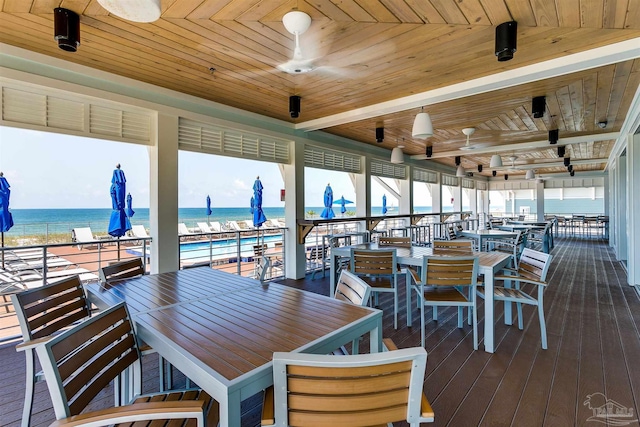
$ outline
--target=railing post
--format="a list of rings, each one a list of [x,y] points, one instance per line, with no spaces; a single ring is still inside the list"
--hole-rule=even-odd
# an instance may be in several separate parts
[[[241,240],[240,231],[236,231],[237,249],[236,247],[237,265],[237,275],[241,276],[241,265],[242,261],[241,256]]]
[[[212,233],[209,233],[209,259],[210,265],[208,266],[212,267],[213,266],[212,253]]]
[[[47,263],[47,246],[43,247],[43,286],[46,286],[47,284],[47,268],[48,270]]]

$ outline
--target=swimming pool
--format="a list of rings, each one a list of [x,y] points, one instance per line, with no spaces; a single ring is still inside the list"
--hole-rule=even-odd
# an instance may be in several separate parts
[[[221,240],[212,240],[210,248],[210,242],[205,241],[193,242],[184,242],[180,244],[180,255],[182,260],[197,258],[208,258],[210,255],[215,258],[231,257],[238,254],[238,239],[223,239]],[[253,257],[253,246],[258,243],[256,237],[240,238],[240,253],[242,257]],[[282,234],[264,236],[264,243],[272,246],[277,242],[282,242]],[[259,242],[263,241],[262,235]]]

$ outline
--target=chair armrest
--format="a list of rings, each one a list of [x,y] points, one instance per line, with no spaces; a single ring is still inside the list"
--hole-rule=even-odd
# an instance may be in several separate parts
[[[261,420],[261,426],[271,426],[275,424],[275,411],[274,394],[274,390],[273,385],[264,390],[262,411]]]
[[[204,426],[204,409],[205,401],[195,400],[189,401],[175,401],[139,403],[131,405],[86,413],[56,421],[49,426],[52,427],[65,427],[96,426],[107,425],[126,422],[133,422],[145,420],[172,419],[200,419],[199,425]]]
[[[425,393],[422,393],[421,404],[421,417],[426,418],[433,420],[435,415],[430,403],[424,394]]]
[[[16,351],[23,351],[31,349],[33,349],[46,343],[54,337],[51,336],[45,336],[47,337],[42,337],[37,339],[25,341],[16,345]]]
[[[398,350],[398,348],[391,338],[384,338],[383,341],[383,348],[387,350],[385,351],[391,351]]]
[[[413,279],[416,284],[420,283],[421,281],[421,279],[416,269],[410,267],[406,267],[406,270],[409,272]]]
[[[507,280],[524,283],[527,283],[546,287],[547,283],[521,277],[522,276],[496,276],[495,275],[494,280]]]

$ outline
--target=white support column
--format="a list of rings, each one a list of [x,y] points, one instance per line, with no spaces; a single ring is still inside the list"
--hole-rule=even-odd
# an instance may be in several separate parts
[[[430,188],[432,199],[432,212],[442,212],[442,186],[440,182],[436,184],[427,184]]]
[[[360,217],[365,216],[370,216],[371,210],[371,176],[370,159],[366,157],[362,157],[362,172],[356,175],[355,185],[356,197],[355,204],[356,202],[356,216]]]
[[[640,241],[640,198],[637,197],[640,191],[640,134],[637,134],[628,136],[627,153],[628,166],[627,171],[628,189],[627,193],[628,197],[628,211],[627,215],[628,225],[628,284],[636,286],[640,284],[640,248],[638,244]]]
[[[411,214],[413,207],[413,180],[411,176],[410,169],[408,167],[409,178],[404,180],[396,180],[399,190],[400,194],[399,203],[399,214]]]
[[[541,222],[544,221],[545,206],[544,201],[544,181],[538,182],[536,180],[535,187],[536,196],[536,201],[537,221]]]
[[[627,155],[619,157],[617,162],[616,191],[616,201],[617,207],[615,223],[616,242],[615,251],[617,260],[627,261],[627,244],[628,240],[627,229],[627,193]]]
[[[292,163],[284,166],[285,200],[285,223],[288,230],[286,234],[285,246],[286,250],[285,259],[287,260],[285,274],[287,278],[294,279],[299,279],[304,278],[306,270],[306,256],[304,244],[298,244],[297,218],[304,218],[304,180],[305,176],[304,171],[304,143],[295,140],[292,146]]]
[[[155,146],[149,147],[150,175],[150,227],[152,240],[151,251],[151,273],[159,273],[179,270],[179,242],[177,230],[178,218],[178,117],[173,115],[158,114],[156,127],[157,131]]]
[[[469,197],[469,204],[473,213],[473,217],[479,219],[478,202],[477,203],[478,197],[478,191],[475,187],[475,184],[473,189],[469,189],[467,190]]]

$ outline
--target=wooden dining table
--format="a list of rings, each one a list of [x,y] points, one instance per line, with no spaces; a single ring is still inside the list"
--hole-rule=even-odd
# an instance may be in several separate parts
[[[150,346],[220,403],[220,426],[240,427],[241,418],[240,402],[273,384],[272,356],[275,351],[326,354],[366,334],[370,334],[370,352],[382,351],[382,311],[370,308],[357,306],[324,296],[274,283],[262,284],[256,280],[227,273],[206,267],[196,268],[123,280],[108,285],[96,283],[85,286],[89,297],[101,309],[123,301],[127,304],[140,339]]]
[[[494,300],[493,295],[494,275],[509,265],[511,261],[511,255],[503,252],[473,252],[479,259],[479,273],[484,275],[484,284],[486,289],[484,309],[485,315],[484,340],[485,352],[494,353]],[[387,245],[381,247],[376,243],[366,243],[356,245],[331,248],[330,267],[330,291],[331,295],[335,290],[337,263],[338,258],[351,256],[351,248],[359,249],[380,250],[396,249],[396,256],[398,264],[418,267],[422,265],[422,257],[434,255],[433,249],[429,247],[418,246],[402,247]],[[406,284],[406,298],[407,326],[411,326],[412,322],[411,309],[412,311],[410,281],[407,277]],[[511,303],[505,303],[505,322],[511,323]]]

